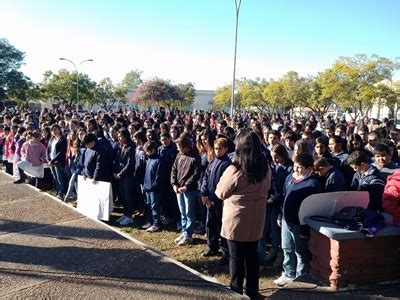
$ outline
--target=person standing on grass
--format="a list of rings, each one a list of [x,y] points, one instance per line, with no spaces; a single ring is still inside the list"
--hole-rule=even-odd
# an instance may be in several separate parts
[[[133,200],[135,185],[134,179],[135,157],[135,146],[131,140],[129,130],[123,128],[118,131],[117,136],[119,142],[119,146],[116,153],[113,165],[113,177],[115,182],[115,186],[117,187],[119,192],[118,194],[123,205],[124,215],[116,220],[120,225],[125,226],[133,223],[132,215],[133,213]]]
[[[67,176],[64,170],[66,162],[67,142],[66,138],[62,134],[60,126],[57,124],[53,124],[51,127],[52,138],[50,139],[49,144],[47,150],[47,158],[53,178],[53,181],[56,192],[56,197],[63,201],[64,196],[67,191]]]
[[[157,152],[158,146],[155,141],[149,140],[143,147],[148,159],[145,172],[143,188],[147,215],[147,223],[141,227],[148,232],[155,232],[160,230],[161,222],[161,197],[160,193],[162,189],[163,183],[163,172],[165,172],[165,167],[163,161]]]
[[[192,243],[193,241],[192,236],[194,231],[195,217],[195,207],[197,199],[197,186],[200,175],[201,162],[200,157],[196,150],[194,149],[191,137],[184,133],[176,142],[179,153],[178,153],[172,168],[171,177],[171,183],[177,196],[178,204],[181,215],[181,220],[182,234],[174,241],[180,246],[184,246]]]
[[[258,241],[262,238],[265,221],[266,201],[266,196],[271,186],[271,172],[269,169],[268,164],[262,153],[260,137],[255,132],[250,132],[245,134],[237,139],[236,150],[237,155],[232,165],[226,169],[217,185],[215,193],[216,197],[223,200],[223,208],[221,236],[227,239],[230,257],[230,275],[231,279],[230,284],[231,289],[241,294],[243,293],[243,285],[244,279],[246,276],[246,294],[252,299],[256,299],[258,294],[259,286],[259,264],[257,251]]]
[[[229,262],[229,252],[226,240],[220,237],[220,233],[222,225],[222,201],[216,197],[215,192],[216,186],[225,170],[232,163],[227,154],[228,150],[228,140],[224,138],[218,138],[214,143],[214,150],[215,156],[208,166],[204,174],[200,191],[200,194],[203,205],[205,205],[207,209],[206,230],[208,249],[203,253],[203,257],[219,256],[219,248],[222,252],[222,257],[219,264],[224,265]],[[221,244],[219,241],[221,238]]]

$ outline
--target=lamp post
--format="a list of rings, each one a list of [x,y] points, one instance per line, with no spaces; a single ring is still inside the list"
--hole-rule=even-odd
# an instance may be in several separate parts
[[[241,0],[235,0],[235,7],[236,11],[235,20],[235,31],[234,50],[234,56],[233,73],[233,77],[231,95],[231,117],[233,118],[234,111],[235,95],[235,83],[236,63],[237,43],[238,24],[239,14],[241,4]]]
[[[77,96],[76,94],[77,101],[76,103],[78,106],[79,100],[79,74],[77,66],[72,60],[65,58],[60,58],[60,60],[65,61],[67,61],[71,63],[74,67],[76,71],[77,74],[76,85]],[[88,59],[81,61],[79,64],[79,66],[85,62],[93,62],[93,59]]]

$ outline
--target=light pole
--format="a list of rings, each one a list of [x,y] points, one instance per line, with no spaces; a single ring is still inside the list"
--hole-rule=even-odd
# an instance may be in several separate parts
[[[77,66],[72,60],[65,58],[60,58],[60,60],[67,61],[71,63],[75,68],[77,75],[76,84],[76,88],[77,94],[76,96],[77,100],[76,104],[78,105],[79,101],[79,74]],[[79,65],[83,64],[85,62],[93,62],[93,59],[87,59],[80,62]]]
[[[235,7],[236,11],[235,20],[235,31],[234,50],[234,56],[233,73],[233,77],[231,95],[231,117],[233,118],[234,111],[235,95],[235,83],[236,63],[237,43],[238,24],[239,14],[241,4],[241,0],[235,0]]]

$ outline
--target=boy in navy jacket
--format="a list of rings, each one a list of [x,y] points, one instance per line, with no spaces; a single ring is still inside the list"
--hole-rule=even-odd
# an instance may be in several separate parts
[[[157,145],[155,141],[149,141],[144,145],[144,149],[148,157],[148,159],[145,172],[143,188],[145,195],[145,202],[147,207],[147,211],[148,223],[143,226],[142,228],[149,232],[155,232],[160,230],[161,221],[160,218],[161,207],[160,206],[160,194],[163,183],[163,179],[162,172],[165,171],[163,161],[160,157],[157,152]]]
[[[346,191],[346,184],[344,176],[341,171],[340,171],[330,164],[326,158],[322,157],[314,161],[314,167],[315,173],[319,176],[320,182],[324,192],[329,192]]]
[[[360,191],[368,191],[370,200],[368,207],[370,209],[381,211],[383,210],[382,205],[382,198],[384,190],[385,185],[385,181],[381,174],[377,168],[369,164],[369,158],[365,152],[359,151],[355,151],[350,154],[347,160],[349,165],[353,168],[355,172],[351,185],[351,190]]]
[[[308,264],[309,256],[306,237],[307,229],[307,225],[300,225],[298,214],[302,203],[304,199],[313,194],[320,193],[321,189],[320,185],[316,177],[312,174],[312,170],[314,161],[311,155],[307,153],[301,153],[295,157],[294,162],[293,173],[289,175],[286,179],[284,187],[284,200],[282,208],[283,215],[280,224],[282,228],[281,239],[282,237],[282,249],[284,253],[283,272],[280,278],[273,282],[280,286],[284,286],[298,277],[308,272]]]
[[[206,169],[201,185],[200,194],[202,202],[207,208],[206,230],[207,238],[208,250],[201,254],[205,257],[218,256],[220,247],[223,255],[221,259],[221,263],[228,262],[229,254],[226,240],[220,236],[220,234],[222,223],[222,201],[215,194],[216,187],[222,175],[228,166],[232,163],[227,154],[228,150],[228,140],[224,138],[218,138],[214,143],[214,148],[215,156]],[[221,239],[221,246],[219,246],[219,239]]]

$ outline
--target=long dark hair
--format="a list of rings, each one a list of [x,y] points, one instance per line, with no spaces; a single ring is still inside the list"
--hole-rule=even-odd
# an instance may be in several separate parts
[[[250,182],[254,184],[262,181],[266,177],[268,170],[267,162],[262,153],[261,146],[261,142],[259,136],[254,132],[249,132],[242,136],[238,137],[236,147],[236,151],[237,155],[233,165],[242,172],[243,176]]]

